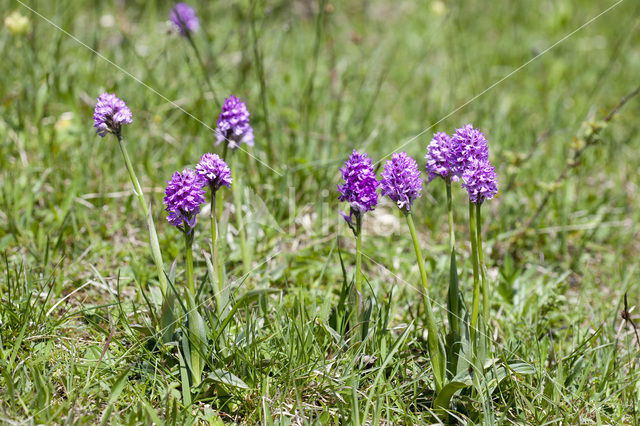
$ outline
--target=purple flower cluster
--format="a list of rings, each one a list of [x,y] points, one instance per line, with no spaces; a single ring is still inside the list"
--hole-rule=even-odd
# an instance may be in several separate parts
[[[225,161],[216,154],[205,153],[201,158],[195,169],[202,180],[203,180],[205,185],[209,186],[213,194],[222,186],[231,187],[232,182],[231,171]]]
[[[355,149],[343,166],[345,167],[340,169],[344,181],[344,185],[338,185],[338,190],[340,193],[339,200],[343,202],[348,202],[351,208],[351,212],[361,214],[375,209],[378,201],[378,197],[377,190],[379,183],[374,172],[371,160],[366,153],[360,155]],[[350,214],[348,219],[345,215],[345,219],[350,223]]]
[[[435,133],[428,147],[428,152],[426,156],[427,163],[426,167],[430,181],[438,177],[455,181],[462,179],[462,186],[468,190],[470,200],[474,203],[481,204],[484,200],[493,198],[497,192],[497,178],[494,168],[490,165],[488,143],[483,133],[479,130],[474,128],[472,124],[468,124],[458,130],[450,137],[444,132]]]
[[[104,93],[97,98],[97,102],[95,106],[93,118],[94,122],[94,126],[97,130],[98,135],[104,137],[107,133],[120,134],[122,125],[132,123],[132,114],[125,102],[114,95],[115,94]]]
[[[183,36],[187,36],[191,33],[197,31],[199,28],[199,21],[195,9],[188,5],[180,2],[175,5],[171,11],[169,17],[170,21],[175,25],[178,30]]]
[[[451,139],[449,135],[444,132],[437,132],[433,137],[427,149],[427,154],[424,158],[427,160],[426,169],[428,173],[428,178],[429,182],[438,177],[449,178],[451,174],[449,159],[451,148]]]
[[[488,159],[474,159],[467,167],[462,176],[463,181],[462,185],[468,192],[470,201],[476,204],[481,204],[487,199],[491,199],[497,194],[498,190],[497,176],[494,169],[491,165]]]
[[[399,153],[394,153],[391,160],[387,161],[382,172],[381,191],[382,196],[387,196],[396,203],[399,208],[407,212],[411,210],[412,204],[415,199],[421,196],[422,187],[422,183],[418,166],[414,159],[409,156],[404,152]]]
[[[245,103],[233,95],[230,95],[225,101],[218,119],[216,131],[217,145],[226,140],[228,141],[230,149],[237,149],[243,143],[253,147],[254,143],[254,136],[252,128],[249,121],[250,114]]]
[[[204,182],[200,176],[192,169],[187,168],[180,172],[175,172],[168,183],[163,201],[169,214],[167,219],[172,224],[181,230],[186,233],[190,233],[196,225],[196,217],[200,210],[200,205],[205,202],[204,193],[205,195]]]
[[[222,186],[231,187],[233,181],[230,168],[223,159],[216,154],[206,153],[202,156],[194,171],[188,168],[180,172],[174,173],[166,188],[164,200],[169,222],[186,233],[190,233],[196,225],[196,217],[200,210],[200,205],[205,202],[204,196],[207,185],[211,190],[212,198]],[[230,143],[232,149],[243,143],[253,144],[253,133],[249,123],[249,113],[245,104],[232,95],[226,101],[219,119],[217,132],[219,141],[227,139],[239,145],[235,146]]]
[[[487,141],[483,133],[479,130],[474,128],[471,123],[461,128],[457,129],[451,138],[449,157],[450,170],[452,175],[461,176],[474,160],[488,160],[489,154]]]

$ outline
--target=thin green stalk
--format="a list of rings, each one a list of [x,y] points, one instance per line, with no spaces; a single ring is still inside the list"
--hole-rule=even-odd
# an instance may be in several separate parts
[[[477,325],[479,309],[480,286],[479,277],[478,255],[477,244],[477,238],[475,214],[475,204],[469,200],[469,215],[470,237],[472,249],[472,256],[473,278],[474,285],[473,290],[472,312],[471,321],[471,340],[474,341]]]
[[[224,284],[224,275],[219,246],[218,229],[216,207],[216,198],[217,192],[211,196],[211,210],[210,214],[211,226],[212,250],[213,263],[216,273],[217,292],[216,296],[217,308],[217,312],[219,317],[221,316],[224,308],[223,294]]]
[[[319,61],[320,51],[322,44],[324,27],[326,12],[326,0],[319,0],[319,12],[316,19],[314,44],[313,48],[311,69],[309,76],[302,98],[301,106],[302,120],[302,124],[304,139],[304,146],[309,148],[311,141],[310,137],[311,125],[311,116],[313,111],[314,101],[313,96]],[[314,151],[318,151],[314,146]]]
[[[362,242],[362,216],[359,212],[356,216],[356,265],[355,278],[356,290],[355,323],[357,326],[357,339],[359,340],[362,336],[362,330],[364,326],[362,323],[363,305],[362,282],[362,252],[361,248]]]
[[[273,163],[273,145],[271,142],[271,134],[267,95],[266,81],[263,60],[259,50],[255,24],[255,16],[254,9],[256,5],[257,1],[252,1],[250,9],[250,24],[252,40],[254,60],[256,65],[256,71],[260,85],[260,96],[264,119],[266,141],[267,155],[269,163]]]
[[[204,361],[200,356],[203,344],[206,340],[206,334],[204,321],[197,310],[197,306],[195,300],[195,288],[192,246],[194,233],[193,229],[190,233],[184,232],[185,242],[185,249],[187,281],[187,290],[188,322],[191,363],[193,385],[198,386],[201,382],[202,373],[204,366]]]
[[[232,151],[231,157],[232,167],[231,165],[232,180],[233,182],[232,187],[235,210],[236,222],[239,232],[239,236],[243,262],[243,272],[245,275],[250,272],[251,258],[247,245],[246,238],[246,231],[244,225],[242,211],[241,186],[237,176],[237,166],[238,164],[236,151]]]
[[[489,296],[488,281],[486,275],[486,270],[484,262],[482,239],[481,204],[476,204],[476,217],[477,239],[478,254],[479,266],[482,284],[483,310],[483,318],[484,324],[488,324],[489,306]]]
[[[185,250],[187,274],[188,293],[188,306],[190,310],[195,308],[195,284],[194,280],[193,259],[192,247],[193,237],[193,231],[189,233],[185,232],[184,234],[185,240]]]
[[[462,328],[461,324],[463,315],[462,312],[462,298],[459,288],[455,243],[455,230],[454,226],[451,181],[449,177],[445,180],[449,227],[449,253],[450,257],[449,282],[447,300],[447,314],[449,322],[450,331],[446,337],[447,347],[447,371],[450,377],[454,377],[457,372],[458,355],[461,348],[461,344]]]
[[[221,207],[225,207],[223,203],[224,199],[223,192],[221,191],[217,191],[216,194],[216,205]],[[228,143],[224,143],[222,159],[226,159],[227,157],[228,147]],[[222,218],[223,208],[220,208],[217,215],[217,219],[219,222]],[[224,240],[222,240],[221,243],[224,244]],[[233,178],[233,173],[232,176]]]
[[[151,252],[156,268],[162,296],[166,298],[166,294],[168,285],[164,270],[163,262],[156,230],[153,220],[153,216],[149,214],[149,210],[145,200],[144,195],[134,170],[121,134],[116,134],[129,176],[136,195],[142,208],[143,213],[146,220],[149,232],[149,239]]]
[[[201,55],[197,46],[189,33],[187,31],[186,37],[189,43],[192,47],[204,77],[205,82],[212,93],[214,97],[214,101],[215,101],[218,108],[221,108],[221,104],[211,81],[205,65]]]
[[[444,385],[445,379],[445,360],[444,351],[440,348],[439,336],[428,292],[428,283],[422,255],[414,223],[410,212],[405,213],[410,231],[421,277],[422,285],[422,293],[425,304],[426,317],[428,336],[428,344],[434,378],[436,386],[436,393],[440,392]]]
[[[227,155],[229,146],[228,141],[223,144],[223,153],[222,158],[225,159],[227,158]]]
[[[460,319],[461,319],[460,299],[456,257],[454,224],[452,198],[451,181],[447,178],[446,183],[447,204],[449,227],[449,245],[450,263],[448,297],[448,317],[451,329],[455,340],[459,339],[461,335]]]

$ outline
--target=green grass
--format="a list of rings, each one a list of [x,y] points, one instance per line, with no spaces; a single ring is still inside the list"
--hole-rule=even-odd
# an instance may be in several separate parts
[[[616,2],[566,0],[551,2],[450,2],[388,1],[264,1],[200,2],[198,9],[203,29],[195,38],[217,95],[237,94],[248,102],[257,141],[249,156],[239,152],[240,175],[244,181],[247,228],[255,252],[249,274],[245,277],[237,237],[226,251],[233,313],[224,327],[210,327],[204,386],[192,395],[185,391],[178,346],[160,345],[151,329],[149,308],[158,298],[154,265],[147,246],[147,231],[114,138],[96,137],[91,117],[96,96],[104,90],[115,91],[132,109],[135,121],[125,129],[125,141],[154,214],[167,271],[177,257],[176,284],[185,284],[181,235],[166,222],[160,197],[172,172],[195,163],[204,151],[222,152],[213,146],[219,99],[214,98],[185,39],[166,33],[170,1],[24,2],[87,45],[83,46],[14,0],[0,0],[3,20],[13,9],[30,18],[31,33],[19,37],[0,29],[0,344],[0,420],[10,423],[149,423],[234,422],[252,424],[415,424],[432,422],[433,379],[429,367],[419,272],[403,218],[387,199],[364,221],[364,285],[373,299],[371,333],[363,346],[349,345],[341,334],[345,287],[353,280],[355,243],[338,212],[338,169],[353,148],[365,149],[376,162],[400,146],[421,163],[432,133],[472,122],[486,132],[501,185],[500,195],[483,208],[484,250],[492,291],[489,364],[474,393],[462,392],[453,397],[451,421],[495,424],[638,424],[638,344],[632,326],[621,318],[626,292],[630,308],[638,303],[638,191],[640,98],[631,98],[594,138],[587,132],[640,84],[638,2],[624,1],[499,84],[491,86]],[[443,182],[433,181],[413,208],[438,323],[445,324],[448,266],[446,196]],[[454,192],[460,285],[469,306],[472,286],[466,195],[458,188]],[[201,217],[194,247],[196,278],[203,315],[214,326],[215,304],[202,251],[207,249],[208,219]],[[176,334],[183,337],[184,325],[178,317]],[[94,54],[91,47],[131,75]],[[236,223],[228,205],[225,220]]]

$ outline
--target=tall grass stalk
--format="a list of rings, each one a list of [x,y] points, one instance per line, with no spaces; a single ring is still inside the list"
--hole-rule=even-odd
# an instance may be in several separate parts
[[[193,50],[204,78],[206,84],[208,88],[212,93],[217,107],[221,108],[220,98],[218,97],[216,92],[214,88],[204,61],[196,44],[192,37],[190,32],[186,32],[186,38],[191,46]]]
[[[469,217],[470,237],[472,249],[472,253],[473,285],[472,313],[471,318],[471,340],[474,341],[477,326],[479,310],[480,285],[479,276],[479,267],[477,243],[477,238],[475,206],[473,202],[469,201]]]
[[[448,317],[451,330],[454,336],[455,342],[459,340],[461,333],[460,319],[462,318],[461,312],[459,286],[458,280],[457,265],[455,244],[455,236],[453,212],[451,182],[450,178],[445,179],[447,200],[449,235],[449,250],[450,260],[449,277],[448,300]]]
[[[444,352],[440,346],[439,337],[428,292],[428,283],[422,255],[417,235],[411,213],[405,213],[410,232],[421,277],[422,285],[422,292],[425,304],[426,322],[428,334],[428,344],[435,384],[436,384],[436,394],[441,391],[445,383],[445,366],[446,362]]]
[[[301,109],[303,124],[302,124],[304,135],[304,147],[310,146],[311,114],[313,110],[314,100],[314,89],[319,59],[323,36],[324,23],[326,11],[326,0],[320,0],[318,6],[318,12],[315,27],[315,34],[313,51],[311,55],[312,61],[311,71],[302,97]]]
[[[274,161],[269,114],[267,95],[266,79],[264,69],[264,64],[258,43],[258,38],[256,33],[255,12],[257,1],[252,0],[250,8],[250,25],[254,59],[256,66],[256,72],[260,86],[260,96],[263,115],[263,119],[265,127],[266,144],[266,151],[269,164]]]
[[[486,268],[484,262],[482,239],[482,229],[481,208],[481,204],[476,204],[476,219],[477,239],[478,257],[480,273],[482,284],[483,310],[483,321],[486,327],[488,323],[489,309],[489,295],[488,280],[486,274]]]
[[[246,275],[250,272],[251,262],[251,256],[247,244],[246,228],[245,230],[242,209],[242,189],[237,176],[238,163],[237,158],[238,156],[235,150],[232,150],[231,157],[231,169],[233,185],[232,186],[233,198],[235,210],[236,222],[236,226],[238,227],[240,244],[241,248],[243,268],[243,274]]]
[[[224,269],[220,252],[219,237],[219,233],[216,208],[216,199],[218,191],[215,193],[211,194],[211,210],[210,214],[211,230],[212,257],[213,261],[213,265],[216,273],[216,278],[211,277],[216,283],[216,303],[218,317],[220,318],[223,312],[224,308],[223,292],[224,286]]]
[[[143,192],[134,170],[121,134],[116,134],[129,176],[135,193],[138,199],[148,226],[149,234],[149,241],[152,257],[155,264],[161,291],[163,298],[166,297],[167,287],[167,279],[164,272],[164,266],[157,234],[153,220],[153,216],[149,214],[149,209],[145,200]]]

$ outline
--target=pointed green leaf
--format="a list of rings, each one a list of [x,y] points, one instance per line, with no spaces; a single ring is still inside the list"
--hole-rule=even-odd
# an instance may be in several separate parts
[[[433,404],[434,409],[448,410],[451,399],[456,392],[466,387],[470,386],[470,384],[465,382],[457,381],[453,381],[446,384],[441,391],[437,396]]]
[[[204,381],[209,381],[220,384],[231,386],[242,389],[249,389],[249,387],[246,383],[236,376],[229,372],[225,370],[217,369],[207,375]]]

